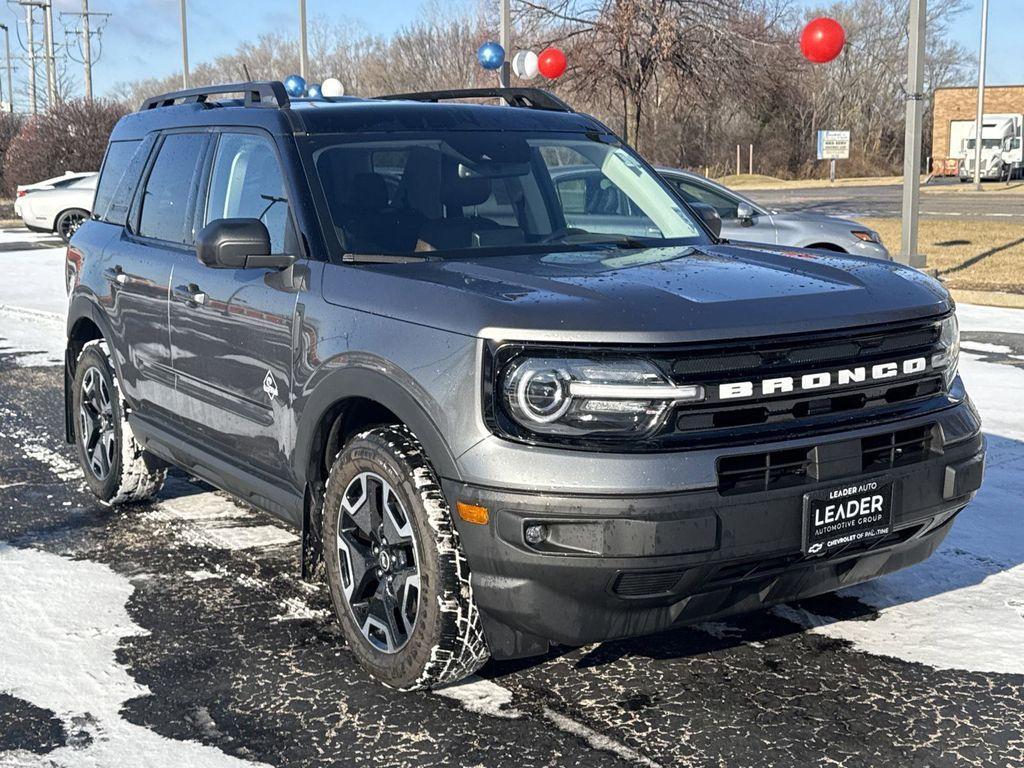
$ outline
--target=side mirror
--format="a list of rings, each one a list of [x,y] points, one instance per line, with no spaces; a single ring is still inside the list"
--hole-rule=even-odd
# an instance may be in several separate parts
[[[251,218],[236,218],[232,219],[218,219],[210,222],[199,233],[196,240],[196,250],[199,261],[210,268],[221,269],[269,268],[276,269],[285,269],[293,263],[294,257],[284,254],[272,254],[270,236],[266,227],[260,220]]]
[[[715,238],[720,238],[722,226],[722,221],[720,216],[716,209],[707,203],[697,202],[693,202],[688,204],[696,214],[711,231]]]
[[[737,219],[745,223],[752,222],[755,214],[754,209],[748,203],[740,202],[737,207]]]

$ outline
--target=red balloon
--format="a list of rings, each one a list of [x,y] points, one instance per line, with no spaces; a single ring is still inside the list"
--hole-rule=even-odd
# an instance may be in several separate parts
[[[538,69],[541,75],[549,79],[556,79],[564,73],[567,67],[567,60],[563,52],[556,48],[547,48],[540,53],[538,57]]]
[[[807,24],[801,35],[800,42],[801,51],[808,60],[814,63],[826,63],[836,58],[843,49],[845,42],[845,33],[843,28],[836,20],[829,18],[816,18]]]

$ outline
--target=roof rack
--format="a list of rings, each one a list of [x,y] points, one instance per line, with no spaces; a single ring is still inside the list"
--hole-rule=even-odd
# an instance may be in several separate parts
[[[501,98],[511,106],[570,113],[574,111],[568,104],[546,90],[535,88],[476,88],[472,89],[457,89],[386,95],[374,97],[383,100],[406,100],[436,103],[442,101],[477,98]]]
[[[244,95],[244,107],[288,108],[290,103],[288,95],[282,83],[277,81],[251,81],[246,82],[207,86],[166,93],[146,99],[138,111],[145,111],[157,108],[171,106],[177,102],[206,104],[209,96],[240,93]]]

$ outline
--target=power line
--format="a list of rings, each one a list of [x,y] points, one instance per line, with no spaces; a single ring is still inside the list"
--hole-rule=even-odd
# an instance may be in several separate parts
[[[84,90],[86,100],[92,101],[93,96],[93,89],[92,66],[100,59],[102,48],[94,58],[92,48],[92,37],[101,42],[103,29],[109,20],[111,14],[106,12],[89,11],[89,0],[82,0],[82,12],[63,12],[59,13],[62,23],[67,19],[72,19],[71,23],[65,23],[65,35],[66,39],[65,50],[68,58],[84,65]],[[71,37],[79,38],[77,47],[82,57],[77,59],[71,52],[73,47],[67,39]],[[98,20],[94,29],[91,23],[93,19]]]

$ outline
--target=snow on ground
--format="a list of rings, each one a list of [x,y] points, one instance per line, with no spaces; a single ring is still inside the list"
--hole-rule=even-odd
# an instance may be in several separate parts
[[[115,651],[122,638],[146,634],[129,616],[125,607],[133,589],[129,581],[104,565],[64,557],[32,549],[19,549],[0,543],[0,626],[4,627],[0,653],[4,692],[56,713],[69,733],[86,732],[90,737],[42,756],[25,753],[4,756],[4,765],[20,768],[111,768],[115,766],[145,766],[149,768],[242,768],[258,764],[229,757],[217,749],[190,742],[167,739],[146,728],[129,723],[119,713],[126,700],[149,695],[149,689],[136,683],[115,659]]]
[[[59,365],[63,363],[64,340],[67,299],[64,284],[65,250],[58,248],[0,252],[0,352],[26,353],[18,356],[19,363],[26,366]],[[0,229],[0,244],[20,240],[35,239],[22,232]]]

